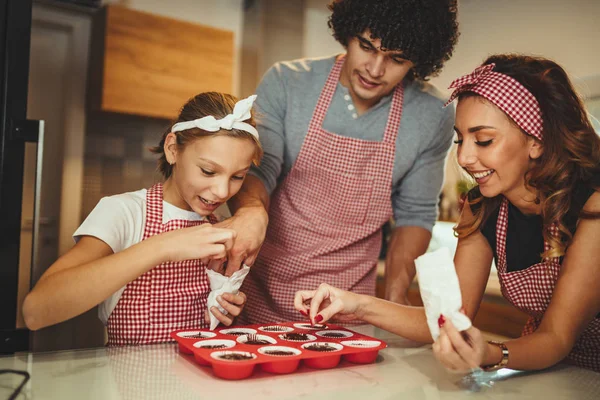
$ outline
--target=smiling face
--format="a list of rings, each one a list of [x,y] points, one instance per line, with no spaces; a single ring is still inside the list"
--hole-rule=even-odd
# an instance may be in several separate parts
[[[238,192],[251,165],[255,152],[255,144],[247,138],[239,138],[221,135],[202,137],[191,142],[182,148],[176,145],[176,139],[175,134],[171,133],[166,138],[164,148],[167,161],[173,165],[173,173],[164,186],[164,200],[180,208],[193,211],[202,216],[210,215],[218,207]]]
[[[525,187],[525,174],[531,167],[535,159],[542,155],[542,148],[540,142],[525,134],[497,107],[482,97],[476,96],[471,96],[460,99],[457,107],[455,128],[458,138],[457,145],[458,162],[462,168],[475,178],[484,197],[493,197],[502,194],[515,205],[532,200],[532,193]]]
[[[366,30],[362,35],[349,39],[347,47],[347,52],[340,78],[341,84],[348,88],[357,109],[361,113],[374,105],[383,97],[389,94],[404,78],[414,65],[402,57],[402,51],[381,51],[381,39],[370,39],[370,30]]]

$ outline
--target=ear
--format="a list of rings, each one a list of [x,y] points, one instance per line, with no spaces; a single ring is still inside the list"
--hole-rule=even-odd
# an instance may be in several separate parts
[[[543,153],[543,146],[542,142],[533,138],[531,138],[531,143],[529,151],[529,157],[534,160],[539,158]]]
[[[164,149],[165,156],[168,163],[172,165],[176,162],[178,146],[177,145],[177,139],[175,133],[171,132],[166,135],[163,149]]]

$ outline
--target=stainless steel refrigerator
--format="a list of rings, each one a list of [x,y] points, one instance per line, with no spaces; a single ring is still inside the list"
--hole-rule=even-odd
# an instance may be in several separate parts
[[[0,343],[0,353],[8,353],[29,349],[29,332],[21,323],[17,323],[19,298],[23,297],[22,289],[29,290],[28,282],[22,283],[28,274],[20,274],[19,263],[22,246],[21,240],[23,205],[24,194],[39,193],[39,184],[41,180],[41,162],[44,125],[42,121],[27,120],[27,104],[32,0],[0,0],[0,75],[2,79],[0,85],[0,258]],[[32,242],[28,250],[31,260],[35,264],[36,255],[33,251],[39,229],[39,199],[27,205],[32,216],[31,231]],[[37,159],[35,165],[34,176],[28,187],[24,186],[26,153],[34,154]]]
[[[57,350],[102,344],[103,329],[91,309],[86,315],[32,333],[26,329],[21,313],[22,300],[42,274],[64,250],[59,250],[59,241],[67,249],[70,245],[70,234],[75,229],[64,224],[66,218],[76,225],[81,217],[80,212],[69,206],[76,199],[81,200],[81,190],[71,188],[80,186],[63,184],[72,179],[70,169],[64,169],[64,164],[73,165],[72,152],[75,137],[82,148],[84,139],[85,67],[80,63],[87,58],[89,21],[100,4],[100,0],[0,0],[0,129],[0,302],[0,354],[26,350]],[[75,97],[75,86],[80,94]],[[68,130],[72,136],[65,137]]]

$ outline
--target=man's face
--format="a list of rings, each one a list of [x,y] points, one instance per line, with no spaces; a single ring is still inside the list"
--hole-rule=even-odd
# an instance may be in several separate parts
[[[362,113],[374,105],[383,97],[389,94],[404,78],[415,64],[403,58],[401,51],[381,51],[381,39],[370,39],[370,30],[366,30],[360,36],[352,38],[348,41],[347,53],[340,79],[342,85],[348,88],[359,113]]]

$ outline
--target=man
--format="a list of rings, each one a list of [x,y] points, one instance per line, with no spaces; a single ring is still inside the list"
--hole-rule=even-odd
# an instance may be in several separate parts
[[[438,73],[451,54],[457,38],[456,2],[439,0],[337,0],[328,5],[332,12],[329,22],[335,37],[347,50],[346,55],[277,63],[267,72],[258,88],[259,131],[265,154],[260,168],[252,171],[239,194],[229,204],[235,216],[224,223],[238,232],[228,265],[228,275],[243,263],[254,265],[242,289],[249,296],[243,323],[259,323],[299,319],[293,308],[293,295],[298,290],[316,287],[323,282],[359,293],[374,295],[377,260],[381,245],[381,228],[393,215],[395,224],[386,260],[386,299],[406,304],[406,290],[414,274],[414,259],[426,251],[437,214],[437,200],[442,183],[445,158],[453,136],[454,110],[442,108],[444,101],[436,90],[423,80]]]

